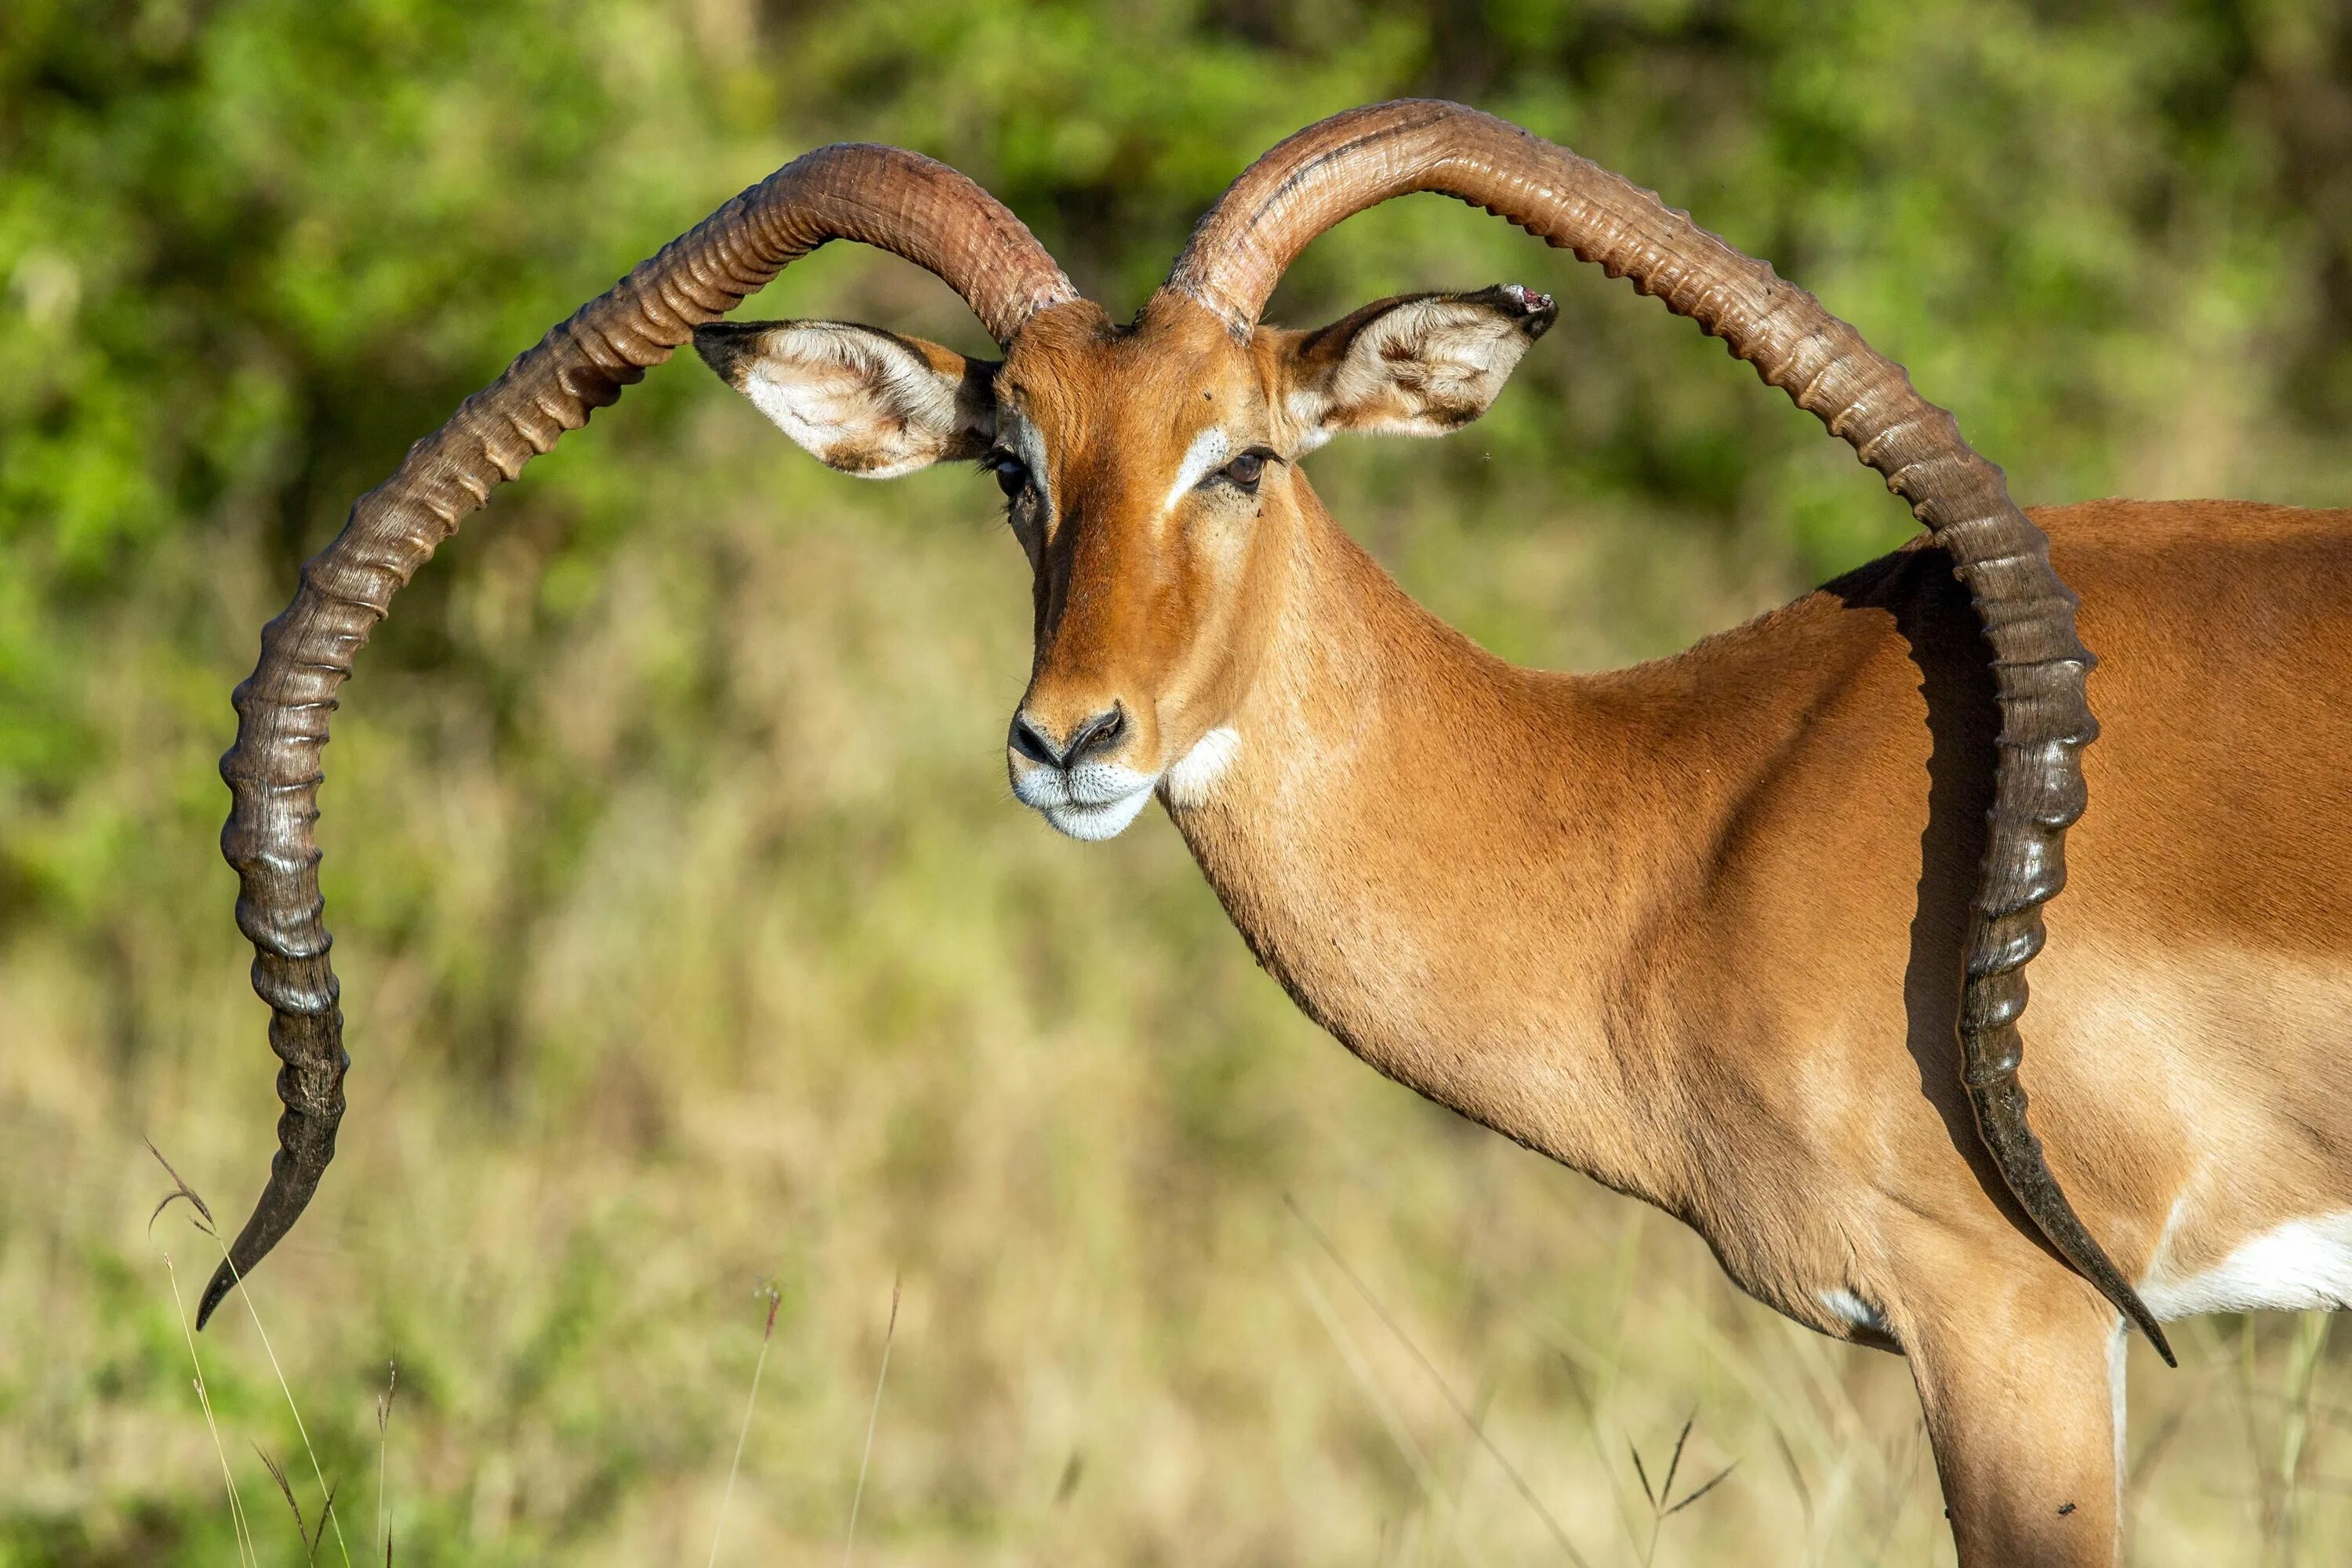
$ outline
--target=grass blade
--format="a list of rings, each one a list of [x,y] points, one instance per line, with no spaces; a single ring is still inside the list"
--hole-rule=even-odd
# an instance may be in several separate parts
[[[257,1568],[257,1553],[231,1470],[202,1371],[201,1363],[170,1256],[163,1256],[175,1307],[194,1367],[193,1384],[218,1457],[228,1500],[234,1537],[236,1542],[240,1564],[251,1563]],[[186,1194],[201,1207],[201,1203],[190,1193]],[[154,1212],[161,1214],[162,1205]]]
[[[888,1366],[900,1300],[900,1280],[894,1279],[891,1306],[865,1443],[849,1516],[845,1547],[844,1568],[849,1568],[853,1557],[857,1523]]]
[[[1680,1500],[1666,1508],[1662,1517],[1670,1517],[1690,1507],[1706,1495],[1738,1468],[1736,1460],[1726,1467],[1714,1477]]]
[[[1322,1229],[1304,1211],[1292,1196],[1285,1194],[1284,1204],[1349,1282],[1391,1335],[1410,1352],[1482,1448],[1493,1458],[1525,1501],[1547,1527],[1564,1555],[1578,1568],[1591,1568],[1558,1521],[1517,1468],[1486,1433],[1483,1422],[1462,1402],[1436,1367],[1396,1321]]]
[[[182,1177],[150,1140],[142,1140],[173,1180],[176,1189],[151,1215],[150,1226],[170,1203],[184,1196],[202,1218],[196,1225],[215,1244],[237,1280],[238,1289],[288,1405],[323,1498],[322,1512],[325,1525],[332,1527],[345,1568],[352,1568],[348,1549],[333,1505],[333,1489],[328,1484],[288,1380],[261,1322],[251,1291],[236,1269],[226,1244],[220,1236],[208,1205]],[[284,1476],[272,1466],[284,1490]]]
[[[376,1540],[388,1563],[391,1556],[390,1537],[385,1482],[389,1422],[397,1385],[397,1363],[389,1363],[387,1388],[378,1396],[376,1410],[379,1433],[379,1461],[376,1521]]]
[[[729,1510],[753,1415],[781,1299],[781,1291],[771,1284],[761,1289],[768,1302],[764,1327],[745,1410],[722,1496],[708,1563],[715,1568]]]
[[[308,1527],[297,1499],[283,1469],[267,1452],[255,1444],[254,1448],[286,1502],[297,1526],[299,1536],[306,1548],[306,1561],[311,1553],[312,1545]]]
[[[1696,1419],[1695,1413],[1685,1422],[1676,1439],[1664,1479],[1659,1489],[1659,1497],[1661,1503],[1671,1497],[1680,1461]]]

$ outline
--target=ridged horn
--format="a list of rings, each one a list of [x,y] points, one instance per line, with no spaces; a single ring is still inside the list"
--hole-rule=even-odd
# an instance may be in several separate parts
[[[1607,271],[1691,319],[1856,449],[1952,556],[1990,644],[2001,721],[1987,851],[1972,908],[1958,1030],[1963,1075],[1982,1141],[2011,1194],[2053,1248],[2176,1363],[2154,1315],[2074,1211],[2028,1123],[2018,1020],[2028,1000],[2024,967],[2045,942],[2041,909],[2064,885],[2063,835],[2086,805],[2079,753],[2098,733],[2084,691],[2093,658],[2074,633],[2075,597],[2052,569],[2045,537],[2009,498],[2001,470],[1969,447],[1950,414],[1919,396],[1905,374],[1815,300],[1639,187],[1511,123],[1455,103],[1406,100],[1337,114],[1285,140],[1244,173],[1197,226],[1166,285],[1248,334],[1286,268],[1312,239],[1354,214],[1406,193],[1439,192],[1488,211]]]
[[[336,693],[392,597],[490,492],[688,340],[695,326],[720,317],[799,258],[835,238],[858,241],[916,261],[954,288],[1001,344],[1038,310],[1078,297],[1066,276],[1021,222],[977,184],[942,163],[894,148],[845,143],[811,152],[737,196],[551,331],[409,452],[395,474],[356,503],[338,538],[305,565],[295,598],[263,631],[258,665],[235,692],[239,733],[220,766],[234,798],[221,847],[241,879],[236,920],[257,950],[252,983],[272,1010],[269,1044],[280,1059],[278,1146],[264,1194],[204,1293],[197,1326],[295,1224],[333,1154],[348,1063],[317,870],[316,796]]]

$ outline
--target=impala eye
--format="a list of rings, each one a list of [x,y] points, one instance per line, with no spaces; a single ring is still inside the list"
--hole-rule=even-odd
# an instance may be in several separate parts
[[[1029,473],[1025,466],[1016,456],[998,448],[989,453],[982,461],[982,467],[993,475],[1001,489],[1008,500],[1017,498],[1029,484]]]
[[[1213,477],[1232,484],[1246,494],[1255,494],[1259,487],[1266,462],[1277,456],[1267,448],[1252,448],[1241,454]]]

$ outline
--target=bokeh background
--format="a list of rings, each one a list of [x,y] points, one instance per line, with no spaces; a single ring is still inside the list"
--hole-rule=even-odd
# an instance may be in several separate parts
[[[1095,6],[955,0],[9,0],[0,19],[0,1564],[236,1563],[235,1488],[262,1563],[306,1555],[262,1458],[281,1463],[313,1528],[324,1477],[339,1504],[315,1560],[418,1563],[682,1563],[709,1557],[740,1430],[744,1447],[716,1562],[819,1564],[840,1556],[871,1421],[856,1553],[866,1563],[1860,1563],[1949,1561],[1929,1461],[1901,1362],[1812,1337],[1735,1293],[1692,1236],[1389,1086],[1304,1022],[1252,963],[1157,810],[1110,846],[1065,842],[1006,797],[1001,735],[1026,670],[1027,584],[986,479],[954,470],[872,486],[820,470],[687,356],[502,490],[401,599],[344,695],[320,836],[355,1063],[341,1156],[306,1222],[197,1347],[220,1437],[207,1432],[180,1311],[216,1256],[140,1141],[150,1136],[231,1226],[257,1190],[277,1106],[216,835],[230,685],[349,501],[542,330],[734,192],[815,143],[883,139],[946,157],[998,192],[1115,312],[1141,302],[1202,208],[1253,155],[1317,115],[1403,92],[1464,98],[1577,146],[1779,264],[1910,367],[2033,503],[2113,494],[2352,500],[2352,20],[2335,0],[1131,0]],[[1386,291],[1521,279],[1560,294],[1563,318],[1486,421],[1443,442],[1338,445],[1311,465],[1334,510],[1431,605],[1515,659],[1589,668],[1667,652],[1894,545],[1910,521],[1836,443],[1657,306],[1464,207],[1424,196],[1349,223],[1306,254],[1274,313],[1306,325]],[[2188,1324],[2177,1374],[2134,1351],[2131,1513],[2139,1563],[2336,1563],[2352,1552],[2352,1388],[2322,1318]],[[895,259],[836,247],[789,272],[751,312],[845,315],[985,348],[945,289]],[[1736,1464],[1714,1491],[1663,1521],[1646,1495],[1690,1419],[1675,1498]]]

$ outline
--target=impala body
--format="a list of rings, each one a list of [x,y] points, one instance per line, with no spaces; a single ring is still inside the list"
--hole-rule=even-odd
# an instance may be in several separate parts
[[[1943,416],[1811,299],[1572,155],[1455,106],[1403,103],[1342,115],[1276,148],[1207,217],[1167,287],[1125,325],[1077,296],[1012,216],[948,170],[883,149],[829,149],[780,172],[552,333],[363,502],[269,633],[226,769],[239,799],[227,833],[288,1105],[271,1184],[205,1310],[293,1223],[331,1152],[343,1066],[309,829],[331,696],[391,593],[488,489],[683,339],[790,436],[837,468],[882,478],[959,458],[992,471],[1034,575],[1035,660],[1007,746],[1015,795],[1070,835],[1103,838],[1160,798],[1253,951],[1306,1011],[1382,1073],[1694,1226],[1746,1290],[1816,1330],[1906,1354],[1917,1379],[1964,1564],[2107,1563],[2116,1557],[2126,1335],[2195,1311],[2338,1305],[2352,1283],[2352,515],[2214,502],[2097,502],[2037,513],[2051,550]],[[1494,658],[1418,607],[1324,511],[1298,461],[1338,433],[1441,434],[1479,416],[1555,313],[1523,286],[1381,301],[1313,333],[1258,322],[1273,278],[1311,235],[1372,201],[1416,188],[1463,195],[1659,292],[1819,415],[1916,505],[1932,536],[1680,657],[1597,677],[1528,671]],[[1002,363],[843,322],[708,323],[794,255],[835,236],[887,245],[948,277],[1006,347]],[[2023,972],[2060,884],[2032,1011],[2034,1141],[2017,1070]],[[2079,591],[2105,737],[2091,748],[2081,653],[2064,581]]]

